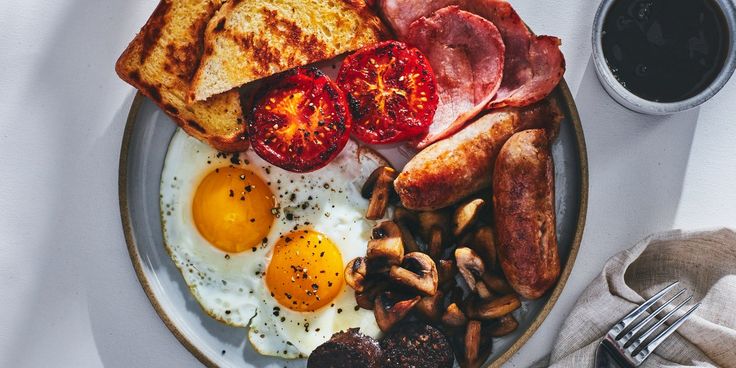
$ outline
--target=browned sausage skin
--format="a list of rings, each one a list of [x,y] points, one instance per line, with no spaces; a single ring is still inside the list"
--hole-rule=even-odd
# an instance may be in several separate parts
[[[504,142],[516,132],[527,129],[540,128],[549,129],[554,136],[562,116],[556,103],[544,101],[522,109],[504,109],[491,112],[481,117],[451,137],[431,145],[420,152],[409,161],[395,181],[394,185],[404,207],[416,210],[433,210],[454,204],[473,193],[490,186],[493,164]]]
[[[499,261],[506,278],[517,293],[528,299],[535,299],[540,297],[555,284],[560,272],[560,265],[556,236],[554,198],[554,169],[550,149],[550,140],[545,130],[535,129],[514,134],[503,146],[498,156],[493,173],[493,197]]]

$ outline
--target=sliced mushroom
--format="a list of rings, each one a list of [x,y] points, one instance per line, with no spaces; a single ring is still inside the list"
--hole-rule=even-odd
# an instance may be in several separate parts
[[[463,328],[448,328],[449,334],[458,363],[461,368],[479,368],[488,358],[492,352],[493,340],[486,332],[488,326],[488,322],[476,321],[471,321]],[[480,322],[479,326],[476,322]]]
[[[385,291],[387,286],[386,283],[378,283],[365,288],[362,292],[355,292],[355,300],[359,307],[369,310],[373,310],[376,297],[381,293]]]
[[[495,269],[497,260],[497,252],[492,228],[489,226],[481,226],[474,231],[471,236],[467,237],[466,242],[461,244],[465,244],[476,252],[483,260],[487,270]]]
[[[385,166],[380,166],[374,170],[368,177],[361,188],[361,196],[366,199],[370,199],[372,195],[373,189],[379,176],[383,170]]]
[[[453,225],[452,229],[455,236],[459,236],[474,223],[485,204],[483,199],[478,198],[468,201],[467,201],[457,207],[453,216]]]
[[[510,314],[501,317],[497,320],[497,324],[492,327],[488,329],[488,335],[494,337],[501,337],[509,334],[515,330],[518,326],[518,321]]]
[[[509,294],[513,292],[513,290],[506,280],[496,275],[486,272],[482,277],[483,281],[488,288],[493,291],[499,294]]]
[[[418,217],[416,213],[403,207],[399,207],[397,206],[394,211],[394,220],[402,223],[408,226],[416,226],[418,222]]]
[[[408,297],[388,291],[386,291],[377,296],[374,303],[374,312],[377,323],[382,332],[388,332],[394,325],[400,321],[409,313],[419,300],[419,296]]]
[[[366,277],[367,273],[366,258],[364,257],[357,257],[349,262],[346,267],[344,273],[344,278],[347,284],[352,288],[358,293],[363,292],[367,283]]]
[[[400,265],[403,260],[404,252],[403,243],[401,237],[401,233],[397,225],[391,221],[383,221],[374,228],[372,234],[372,240],[368,241],[367,257],[367,268],[368,273],[381,273],[386,272],[394,265]]]
[[[476,320],[472,320],[467,323],[464,343],[465,357],[464,356],[465,367],[478,367],[481,341],[481,322]]]
[[[442,291],[438,290],[434,295],[430,296],[423,296],[416,305],[415,308],[419,313],[428,319],[434,321],[439,320],[442,315],[441,303],[443,302],[444,294]]]
[[[370,297],[370,294],[366,292],[362,292],[364,293],[355,293],[355,297],[356,303],[360,308],[368,310],[373,310],[374,306],[375,296],[372,300]]]
[[[413,235],[407,225],[403,221],[395,220],[396,223],[400,230],[405,252],[406,253],[419,251],[420,249]]]
[[[510,294],[488,301],[484,301],[477,303],[472,303],[468,308],[467,313],[470,318],[479,319],[490,319],[499,318],[512,312],[520,307],[521,305],[520,299],[514,294]]]
[[[492,299],[493,295],[489,290],[488,288],[482,280],[477,280],[476,283],[475,287],[477,295],[478,295],[481,300],[487,300]]]
[[[465,315],[456,303],[451,303],[446,309],[442,317],[442,323],[447,326],[452,327],[460,327],[465,325],[468,321]]]
[[[393,221],[387,220],[379,223],[372,229],[371,237],[373,240],[377,240],[391,238],[401,238],[401,232],[399,226]]]
[[[428,248],[427,252],[431,258],[436,260],[440,258],[443,250],[442,246],[443,242],[443,232],[437,225],[430,230],[430,236],[428,242]]]
[[[456,262],[459,272],[467,284],[471,291],[476,292],[476,283],[485,272],[485,268],[482,260],[472,249],[465,247],[460,247],[455,250],[455,256]]]
[[[392,266],[389,273],[391,280],[411,288],[424,295],[433,295],[437,292],[438,282],[438,275],[436,266],[433,260],[426,254],[419,252],[413,252],[404,256],[401,266]]]
[[[436,211],[426,211],[418,212],[417,215],[421,234],[423,238],[428,241],[430,238],[432,229],[437,228],[441,229],[444,235],[449,233],[449,225],[450,221],[448,213],[442,210]]]
[[[438,281],[441,286],[446,286],[450,284],[454,281],[454,277],[457,271],[455,268],[455,263],[451,260],[440,260],[439,263],[436,263],[438,272]]]
[[[370,199],[368,209],[366,213],[366,218],[372,220],[376,220],[384,217],[391,197],[391,192],[393,189],[393,182],[397,175],[395,170],[387,166],[383,166],[376,169],[367,180],[361,191],[362,196],[368,194],[368,189],[370,189]],[[374,174],[376,176],[372,186],[370,185]]]

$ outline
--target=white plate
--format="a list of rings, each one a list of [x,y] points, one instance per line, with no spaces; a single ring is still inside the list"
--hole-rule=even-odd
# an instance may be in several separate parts
[[[122,145],[119,172],[119,193],[122,222],[132,262],[141,283],[152,304],[165,324],[186,348],[207,366],[231,367],[304,367],[306,360],[291,361],[258,355],[250,346],[246,337],[247,329],[227,326],[209,317],[191,295],[182,277],[165,250],[161,228],[159,198],[161,173],[169,142],[177,126],[154,104],[139,94],[132,104]],[[561,125],[559,137],[553,145],[556,187],[557,231],[563,270],[558,286],[541,299],[523,303],[522,308],[515,313],[520,325],[515,333],[494,341],[493,353],[485,366],[499,366],[521,347],[542,322],[557,299],[571,271],[583,231],[587,201],[587,161],[582,130],[574,103],[564,82],[553,93],[566,115]],[[397,152],[385,152],[389,158],[402,156]]]

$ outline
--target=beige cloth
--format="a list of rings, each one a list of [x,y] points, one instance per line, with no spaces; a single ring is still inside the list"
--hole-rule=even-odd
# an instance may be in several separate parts
[[[594,354],[600,340],[610,327],[637,305],[676,279],[694,295],[692,303],[700,300],[703,304],[678,331],[665,341],[645,363],[643,367],[736,367],[736,231],[725,229],[714,231],[690,233],[679,231],[672,231],[648,237],[632,248],[616,255],[607,262],[601,274],[584,291],[563,326],[550,356],[550,367],[593,367]]]

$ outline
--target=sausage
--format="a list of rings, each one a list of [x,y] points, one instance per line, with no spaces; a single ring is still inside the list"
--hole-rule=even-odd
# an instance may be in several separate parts
[[[360,333],[356,327],[347,331],[334,334],[331,339],[316,348],[310,355],[307,362],[307,368],[342,368],[346,367],[363,368],[380,368],[382,360],[382,352],[379,343],[371,337]]]
[[[494,216],[496,228],[498,256],[502,270],[513,289],[522,296],[529,299],[539,298],[554,285],[560,274],[560,264],[557,245],[554,200],[554,170],[548,135],[544,130],[536,129],[516,133],[504,144],[497,158],[493,175],[493,190]]]
[[[544,101],[522,109],[512,108],[494,111],[481,117],[451,137],[433,144],[420,152],[409,161],[394,182],[395,189],[404,207],[415,210],[434,210],[457,203],[468,195],[490,186],[492,169],[496,157],[504,142],[516,132],[526,129],[539,128],[549,128],[554,136],[562,116],[559,109],[555,103]]]

